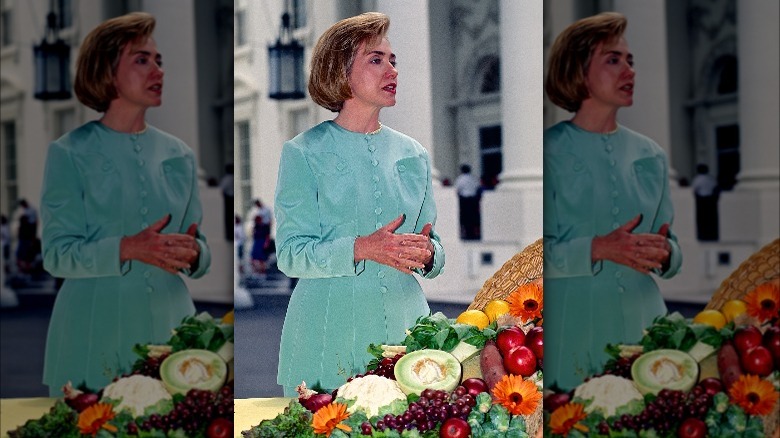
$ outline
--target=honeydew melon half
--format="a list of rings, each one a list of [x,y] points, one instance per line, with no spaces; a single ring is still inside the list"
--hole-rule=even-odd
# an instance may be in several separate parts
[[[424,349],[408,353],[399,359],[394,368],[396,380],[404,393],[408,395],[412,393],[419,394],[425,389],[443,390],[449,392],[456,388],[461,378],[461,364],[455,356],[445,351],[432,349]]]
[[[680,350],[666,349],[661,349],[644,353],[632,363],[631,372],[632,378],[637,388],[643,395],[649,393],[656,395],[664,388],[672,390],[688,391],[698,382],[699,367],[697,361],[689,354]]]
[[[227,375],[227,364],[219,355],[208,350],[198,349],[190,349],[173,353],[164,360],[160,367],[161,378],[166,387],[171,394],[185,394],[191,389],[198,389],[217,392],[225,382]]]

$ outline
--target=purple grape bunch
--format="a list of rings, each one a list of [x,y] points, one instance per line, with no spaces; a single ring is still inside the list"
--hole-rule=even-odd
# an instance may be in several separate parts
[[[693,417],[703,420],[714,402],[712,396],[706,393],[703,388],[698,386],[689,392],[666,389],[662,389],[654,400],[647,404],[641,413],[634,415],[624,414],[610,426],[607,422],[601,422],[598,426],[599,433],[608,434],[610,430],[618,431],[627,429],[636,431],[654,429],[661,435],[665,434],[676,429],[683,420]]]
[[[476,404],[476,400],[465,387],[459,386],[451,392],[441,390],[425,389],[421,394],[418,400],[409,404],[406,411],[399,415],[387,414],[378,420],[373,425],[368,421],[361,423],[361,434],[370,436],[375,430],[382,431],[392,429],[400,433],[405,430],[417,429],[420,433],[435,429],[437,425],[452,417],[456,417],[466,420]]]
[[[136,433],[139,429],[143,431],[160,430],[166,432],[170,430],[182,429],[189,434],[194,434],[199,430],[208,426],[211,421],[216,418],[229,418],[232,422],[234,410],[234,397],[232,385],[225,385],[218,392],[214,392],[206,390],[190,389],[182,400],[176,403],[171,411],[163,415],[153,414],[143,419],[140,424],[132,423],[128,424],[128,433]]]

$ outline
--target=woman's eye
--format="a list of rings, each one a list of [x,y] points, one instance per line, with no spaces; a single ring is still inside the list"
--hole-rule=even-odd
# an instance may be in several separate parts
[[[389,62],[391,63],[390,64],[394,67],[398,66],[397,65],[397,61],[393,60]]]
[[[142,57],[138,57],[140,58],[137,58],[136,63],[141,64],[146,64],[147,62],[147,58]]]

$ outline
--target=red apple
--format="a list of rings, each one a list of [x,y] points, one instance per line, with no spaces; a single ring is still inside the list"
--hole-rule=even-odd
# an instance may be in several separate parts
[[[500,331],[497,335],[496,340],[496,344],[503,357],[506,356],[512,349],[525,343],[526,337],[525,333],[518,326],[513,326]]]
[[[544,397],[543,402],[543,409],[551,413],[555,411],[559,407],[564,405],[570,401],[571,397],[568,393],[553,393]]]
[[[453,417],[446,420],[442,425],[439,434],[440,438],[468,438],[471,433],[471,426],[464,420],[457,417]]]
[[[543,359],[544,346],[543,333],[543,326],[538,326],[533,328],[527,333],[524,345],[528,347],[533,351],[537,358]]]
[[[704,438],[707,434],[708,429],[705,422],[695,417],[691,417],[682,422],[677,432],[677,436],[683,438]]]
[[[207,438],[227,438],[232,437],[234,433],[234,429],[233,422],[226,418],[219,417],[212,420],[206,432]]]
[[[736,349],[739,354],[742,355],[753,348],[762,344],[762,335],[757,327],[750,325],[748,326],[740,327],[735,332],[733,338],[733,342]]]
[[[762,345],[768,349],[772,355],[774,363],[776,369],[780,368],[780,326],[771,326],[763,333]]]
[[[508,354],[504,356],[503,364],[508,373],[525,377],[531,376],[536,370],[536,358],[532,350],[523,345],[520,345],[511,350]]]
[[[480,393],[485,392],[490,393],[486,383],[483,379],[477,378],[468,378],[460,384],[467,389],[468,393],[475,397]]]
[[[749,374],[754,374],[762,377],[766,377],[772,372],[774,365],[771,353],[769,351],[766,347],[760,345],[750,350],[746,353],[741,355],[740,360],[740,364],[745,372]]]
[[[724,390],[722,382],[720,379],[713,377],[708,377],[699,382],[698,385],[702,387],[707,394],[713,396],[719,392],[723,392]]]

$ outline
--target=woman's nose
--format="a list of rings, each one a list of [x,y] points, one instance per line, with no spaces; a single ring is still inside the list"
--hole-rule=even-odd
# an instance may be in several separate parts
[[[393,78],[397,77],[398,73],[398,71],[394,65],[390,64],[390,68],[388,70],[388,74],[387,72],[388,77]]]
[[[623,74],[628,77],[630,78],[634,78],[635,74],[635,70],[633,66],[632,65],[627,63]]]

